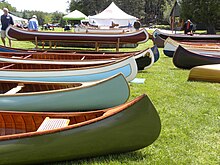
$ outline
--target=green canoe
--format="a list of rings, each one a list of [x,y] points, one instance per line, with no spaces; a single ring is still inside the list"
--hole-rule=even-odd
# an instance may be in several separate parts
[[[52,113],[42,112],[20,112],[0,111],[0,164],[29,164],[53,162],[78,159],[110,154],[122,153],[140,149],[150,145],[158,138],[161,130],[161,125],[159,116],[155,108],[148,97],[145,95],[140,96],[140,97],[116,107],[97,111],[81,112]],[[57,123],[53,121],[59,121],[61,120],[69,120],[69,125],[55,128],[46,128],[47,124],[49,125],[52,120],[54,124],[49,126],[55,127]],[[45,121],[51,121],[45,125]]]
[[[37,82],[29,81],[0,80],[0,109],[7,111],[47,111],[86,111],[91,110],[102,109],[107,108],[125,103],[129,97],[130,93],[129,86],[125,78],[122,74],[118,74],[108,78],[98,81],[77,83],[63,82]]]

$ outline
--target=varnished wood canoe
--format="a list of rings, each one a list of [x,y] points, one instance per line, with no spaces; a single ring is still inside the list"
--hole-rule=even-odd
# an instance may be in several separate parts
[[[54,82],[49,83],[43,82],[36,82],[0,80],[0,108],[9,111],[77,111],[86,111],[90,110],[107,108],[121,104],[126,102],[129,97],[130,90],[126,80],[122,74],[119,74],[112,77],[103,80],[91,82],[73,83],[58,83]]]
[[[189,75],[188,80],[191,81],[198,81],[213,82],[220,83],[220,64],[212,64],[210,65],[205,65],[194,67],[191,69]]]
[[[42,113],[38,112],[14,112],[0,111],[0,151],[1,159],[0,164],[31,164],[53,162],[70,160],[93,157],[103,155],[120,153],[134,151],[151,145],[159,136],[161,129],[161,125],[159,116],[154,106],[150,100],[145,94],[135,99],[119,106],[98,111],[82,112],[60,113],[50,113],[46,112]],[[44,124],[49,122],[50,123],[64,120],[61,119],[66,119],[64,122],[68,121],[70,125],[59,128],[52,128],[56,125],[51,124],[52,130],[45,130]],[[41,125],[44,120],[45,122]]]
[[[211,53],[213,54],[201,53],[197,52],[189,50],[188,50],[180,45],[179,45],[177,49],[174,54],[173,61],[173,63],[176,67],[184,69],[190,69],[196,66],[212,64],[219,64],[220,62],[220,53],[218,52],[215,53],[217,54]]]
[[[160,48],[163,48],[164,46],[165,40],[169,37],[175,40],[180,41],[185,41],[202,42],[200,41],[205,42],[212,42],[212,43],[216,42],[220,43],[220,35],[201,35],[193,34],[195,35],[178,34],[171,34],[165,33],[161,31],[158,29],[156,29],[153,33],[153,37],[152,39],[155,45],[156,45]]]
[[[115,62],[101,65],[90,66],[88,67],[69,65],[62,65],[34,64],[14,63],[10,63],[0,62],[0,79],[6,80],[21,80],[28,81],[59,82],[83,82],[94,81],[104,79],[114,75],[118,73],[122,73],[125,77],[127,81],[131,81],[136,77],[137,73],[137,65],[134,57],[128,57]]]
[[[189,50],[190,50],[202,53],[206,53],[211,54],[213,51],[215,55],[216,52],[220,52],[220,41],[219,43],[213,42],[215,43],[207,42],[202,42],[184,41],[178,41],[174,40],[169,37],[165,40],[164,48],[163,51],[165,55],[169,57],[173,57],[173,55],[179,45],[181,45]]]
[[[70,41],[77,42],[75,41],[92,42],[102,42],[117,43],[118,41],[121,43],[141,43],[145,42],[149,39],[149,35],[145,29],[141,29],[137,31],[133,32],[119,33],[120,34],[110,33],[91,33],[93,34],[87,33],[83,33],[63,32],[46,32],[36,31],[38,32],[29,31],[17,28],[13,26],[9,26],[6,30],[6,35],[9,39],[21,41],[36,41],[36,39],[39,41]]]
[[[159,57],[160,57],[158,49],[156,45],[151,48],[147,48],[143,50],[139,51],[129,52],[100,52],[84,51],[78,52],[70,49],[68,50],[52,49],[54,50],[48,49],[50,50],[33,50],[19,49],[0,46],[0,61],[10,62],[15,63],[41,63],[42,60],[45,65],[47,63],[52,64],[74,64],[78,63],[78,65],[82,65],[88,63],[92,64],[99,63],[99,64],[104,63],[102,64],[107,63],[116,60],[120,59],[123,57],[134,56],[137,63],[138,69],[139,70],[143,70],[149,68],[153,65],[154,62],[158,61]],[[20,58],[13,58],[15,57],[19,57],[21,56],[26,59],[25,60]],[[76,60],[80,60],[80,62],[78,61],[73,61]]]

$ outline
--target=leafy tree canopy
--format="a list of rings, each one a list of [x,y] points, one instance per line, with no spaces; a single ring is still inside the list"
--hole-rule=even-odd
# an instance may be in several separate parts
[[[180,5],[181,3],[181,16],[185,19],[190,19],[194,22],[197,23],[201,23],[205,25],[207,29],[207,33],[211,33],[216,34],[215,29],[220,26],[220,1],[218,0],[181,0]]]

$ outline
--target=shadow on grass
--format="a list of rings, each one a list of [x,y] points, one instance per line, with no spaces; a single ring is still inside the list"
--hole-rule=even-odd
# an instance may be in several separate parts
[[[46,165],[71,165],[75,164],[79,165],[86,164],[101,164],[106,163],[104,164],[109,164],[109,162],[125,162],[123,163],[130,162],[136,162],[140,161],[144,159],[146,160],[150,155],[151,154],[144,154],[140,151],[136,151],[132,152],[117,154],[111,154],[103,156],[89,158],[76,160],[67,161],[52,163],[43,164]]]

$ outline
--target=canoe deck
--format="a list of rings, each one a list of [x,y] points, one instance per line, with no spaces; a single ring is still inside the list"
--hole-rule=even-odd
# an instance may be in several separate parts
[[[220,64],[211,64],[213,65],[208,65],[198,66],[191,69],[190,71],[188,80],[191,81],[198,81],[215,82],[220,83]]]

